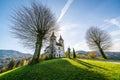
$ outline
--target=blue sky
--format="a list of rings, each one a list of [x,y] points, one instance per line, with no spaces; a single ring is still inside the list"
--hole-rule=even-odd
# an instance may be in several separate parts
[[[77,50],[89,50],[85,40],[85,34],[88,28],[92,26],[97,26],[104,30],[105,30],[111,34],[113,41],[113,47],[109,50],[114,51],[120,51],[120,11],[120,0],[39,0],[37,1],[47,6],[52,10],[55,16],[58,20],[59,26],[60,24],[60,29],[61,29],[57,35],[58,35],[58,39],[60,34],[62,35],[65,42],[65,47],[67,48],[70,46],[72,49],[73,47]],[[14,36],[10,33],[10,29],[11,21],[10,23],[11,18],[10,15],[12,15],[14,11],[12,10],[18,8],[24,5],[25,6],[30,6],[30,4],[31,0],[0,0],[0,40],[0,49],[11,49],[16,50],[27,53],[33,53],[34,51],[28,49],[23,47],[21,43],[20,45],[20,41],[13,37]]]

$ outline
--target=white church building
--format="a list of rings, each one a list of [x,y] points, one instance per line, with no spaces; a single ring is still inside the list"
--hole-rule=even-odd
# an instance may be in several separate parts
[[[64,48],[64,39],[63,41],[61,34],[59,40],[57,42],[56,37],[54,33],[55,32],[53,32],[50,38],[50,42],[49,46],[47,46],[45,50],[44,51],[44,52],[48,58],[51,54],[56,58],[65,57]]]

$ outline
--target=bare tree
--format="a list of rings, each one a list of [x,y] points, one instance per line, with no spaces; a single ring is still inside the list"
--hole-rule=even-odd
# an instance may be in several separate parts
[[[112,43],[110,35],[104,31],[97,27],[90,27],[87,32],[86,34],[86,38],[88,45],[91,49],[98,50],[99,50],[103,57],[103,58],[107,59],[107,58],[104,53],[104,50],[106,50],[110,48]]]
[[[35,48],[35,51],[32,59],[31,64],[38,63],[39,61],[39,56],[41,51],[42,45],[43,42],[48,39],[52,31],[55,31],[59,28],[57,27],[56,26],[56,20],[50,9],[45,6],[43,6],[43,5],[36,2],[32,2],[30,7],[26,7],[24,6],[17,10],[15,10],[15,14],[13,14],[12,19],[13,24],[12,28],[12,32],[14,33],[16,37],[20,39],[24,45],[24,46],[32,48]]]

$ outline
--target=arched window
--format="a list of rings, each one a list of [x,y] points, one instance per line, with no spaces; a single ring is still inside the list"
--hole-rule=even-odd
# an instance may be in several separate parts
[[[59,53],[61,52],[60,50]]]
[[[59,53],[59,57],[62,57],[60,55]]]
[[[58,50],[60,50],[60,47],[58,47]]]

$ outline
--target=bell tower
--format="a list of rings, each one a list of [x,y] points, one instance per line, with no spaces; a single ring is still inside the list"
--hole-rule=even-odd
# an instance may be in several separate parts
[[[53,31],[52,34],[50,38],[50,44],[53,44],[53,46],[56,42],[56,37]]]
[[[62,46],[63,50],[63,54],[65,52],[64,47],[64,41],[61,35],[60,34],[59,42]]]
[[[61,35],[60,34],[59,43],[63,45],[64,43],[64,41]]]
[[[56,37],[53,31],[52,34],[50,38],[50,48],[51,58],[55,57],[56,49]]]

